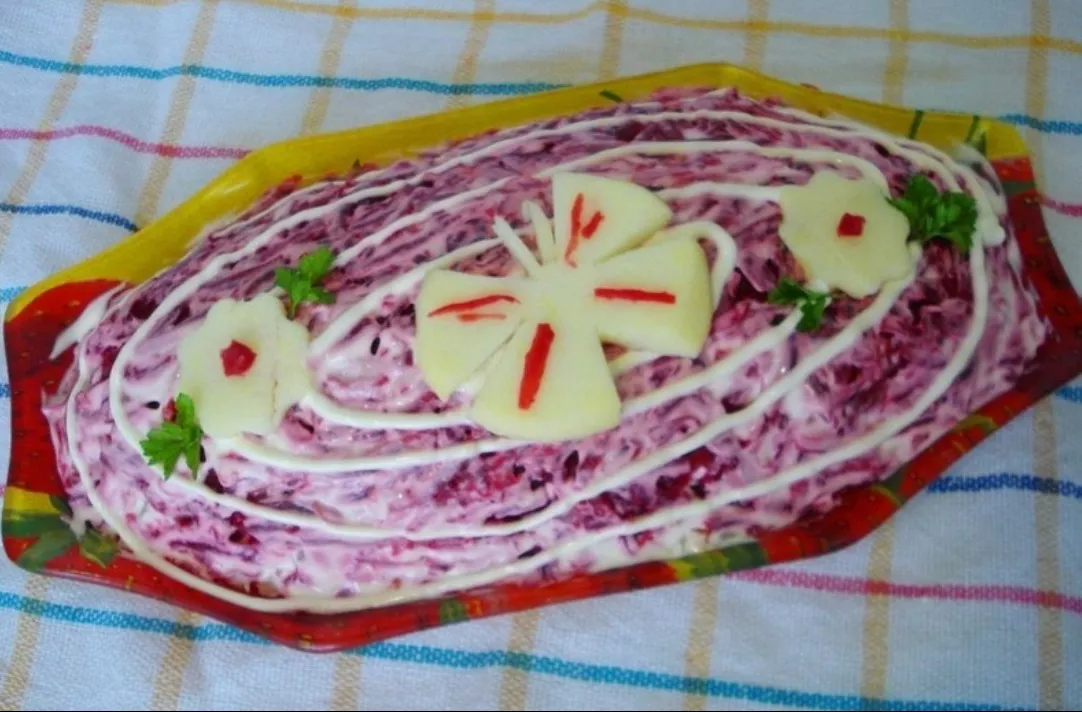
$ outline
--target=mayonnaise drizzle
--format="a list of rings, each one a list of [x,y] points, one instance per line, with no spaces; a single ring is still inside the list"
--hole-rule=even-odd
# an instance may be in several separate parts
[[[842,349],[834,350],[828,344],[746,408],[721,417],[688,438],[658,450],[648,460],[655,463],[644,470],[639,466],[644,460],[597,479],[591,485],[537,513],[510,524],[436,527],[412,531],[405,529],[330,522],[318,517],[272,509],[231,495],[215,493],[199,483],[181,477],[175,481],[178,486],[235,509],[285,523],[298,524],[352,538],[377,539],[400,537],[416,541],[424,541],[449,537],[474,537],[521,532],[564,514],[576,504],[603,492],[623,485],[651,469],[699,447],[700,434],[710,433],[705,442],[725,431],[754,419],[810,373],[848,347],[850,341],[841,338]],[[800,311],[794,311],[781,324],[756,336],[710,367],[625,403],[623,412],[628,417],[645,412],[672,399],[721,382],[756,356],[778,347],[793,333],[801,317]],[[419,460],[419,464],[460,460],[484,453],[510,450],[530,443],[497,439],[489,439],[428,451],[423,450],[383,457],[390,462],[384,467],[403,467],[402,462]],[[348,460],[309,460],[248,441],[227,446],[253,460],[280,467],[290,465],[312,472],[339,472],[349,468]],[[863,332],[870,318],[877,322],[884,303],[888,309],[893,300],[884,297],[867,311],[872,317],[859,316],[849,325]],[[336,469],[323,469],[324,463],[335,463]]]
[[[432,527],[415,531],[336,524],[336,533],[365,537],[385,538],[395,536],[418,540],[510,534],[525,531],[568,512],[577,504],[624,485],[649,472],[704,445],[723,433],[757,418],[815,371],[852,346],[864,332],[879,322],[915,275],[911,272],[907,279],[888,283],[870,307],[854,318],[834,337],[793,368],[746,407],[716,419],[688,437],[664,447],[614,473],[597,478],[587,487],[559,500],[537,513],[510,523],[473,526]],[[690,376],[626,403],[625,412],[632,416],[672,399],[674,394],[691,392],[723,378],[756,355],[777,347],[793,332],[800,318],[799,311],[795,311],[781,324],[744,344],[726,358],[695,376]],[[418,452],[436,456],[432,462],[449,460],[447,450]],[[309,471],[320,472],[321,462],[304,465]],[[258,460],[258,455],[245,449],[240,453]],[[238,497],[235,506],[243,506]],[[495,445],[501,440],[486,441]]]
[[[110,407],[119,432],[135,450],[142,437],[135,429],[122,406],[123,373],[138,344],[161,318],[213,277],[227,264],[253,252],[274,237],[279,231],[357,201],[367,190],[318,207],[301,211],[273,226],[269,226],[242,249],[217,256],[197,275],[173,290],[150,316],[135,332],[119,353],[110,376]],[[851,165],[886,188],[886,180],[874,165],[862,159],[839,155],[829,151],[780,148],[765,148],[743,141],[719,142],[686,141],[633,144],[603,151],[585,158],[558,164],[537,174],[544,178],[560,170],[567,170],[612,158],[639,153],[645,154],[694,153],[705,151],[748,151],[806,161]],[[222,446],[264,463],[296,468],[299,462],[309,462],[304,466],[315,472],[325,472],[368,469],[392,466],[391,462],[399,462],[401,467],[432,463],[443,458],[434,451],[421,451],[395,461],[391,456],[329,460],[299,460],[297,456],[281,452],[280,460],[273,460],[278,450],[245,438],[222,441]],[[503,178],[488,184],[433,203],[420,211],[393,221],[338,255],[334,264],[345,264],[367,247],[380,244],[394,233],[423,221],[439,212],[492,192],[509,182],[511,178]],[[475,452],[472,442],[438,451],[453,459],[472,457]],[[730,195],[743,195],[740,185],[723,185],[720,189]],[[329,344],[317,338],[317,348],[324,348]],[[702,186],[694,187],[693,195],[705,190]],[[754,198],[759,192],[752,190],[750,194]],[[386,187],[379,187],[370,191],[381,191]]]
[[[125,286],[121,284],[116,286],[100,295],[89,303],[74,322],[58,335],[48,360],[53,360],[84,337],[103,320],[112,297]]]
[[[972,250],[970,260],[974,290],[974,318],[960,349],[915,406],[840,450],[794,467],[757,483],[718,494],[708,499],[680,506],[570,540],[531,557],[481,571],[403,589],[383,589],[364,587],[365,593],[347,598],[326,598],[309,596],[269,599],[242,594],[188,573],[152,551],[116,516],[105,508],[94,488],[81,457],[73,446],[72,459],[92,504],[135,554],[162,573],[210,595],[253,610],[269,612],[308,611],[319,613],[334,613],[405,602],[470,588],[528,572],[611,539],[663,526],[670,522],[709,512],[727,503],[749,498],[795,482],[812,474],[806,470],[828,466],[827,460],[840,461],[868,450],[909,425],[946,390],[968,362],[980,338],[987,312],[987,279],[981,250]],[[72,398],[67,405],[67,426],[69,440],[77,435]],[[79,377],[75,390],[86,384],[81,352],[78,363]],[[893,298],[877,316],[867,319],[869,329],[890,309]],[[876,310],[877,301],[861,317]]]
[[[373,291],[334,320],[312,344],[311,353],[319,354],[348,333],[360,319],[377,307],[388,296],[406,294],[420,283],[426,273],[480,253],[500,243],[499,239],[477,242],[421,265],[403,276]],[[321,392],[314,385],[304,402],[321,416],[333,422],[371,429],[393,428],[407,430],[422,430],[466,424],[471,421],[464,411],[441,413],[388,413],[350,408],[336,403]],[[730,234],[714,222],[698,221],[660,231],[649,241],[653,243],[668,239],[704,238],[710,240],[719,251],[711,269],[712,296],[715,309],[720,300],[720,294],[735,265],[736,245]],[[640,351],[629,351],[609,363],[611,371],[615,376],[658,357],[657,355]],[[709,191],[699,184],[695,184],[692,194],[698,195]],[[684,190],[667,190],[667,197],[678,197]],[[717,192],[729,195],[731,186],[719,186]]]
[[[956,353],[913,407],[885,421],[878,428],[829,453],[809,460],[753,484],[572,539],[535,556],[471,574],[398,590],[384,590],[366,586],[364,594],[349,598],[298,597],[283,599],[266,599],[242,594],[194,576],[156,554],[102,503],[76,445],[75,395],[86,385],[85,353],[78,349],[78,377],[67,405],[65,420],[73,463],[92,505],[136,554],[162,573],[209,594],[255,610],[268,611],[307,610],[330,613],[412,600],[479,585],[529,571],[613,538],[651,529],[709,512],[729,502],[755,497],[797,482],[826,467],[867,452],[911,424],[946,391],[968,363],[980,339],[987,316],[988,285],[982,249],[969,251],[975,308],[969,329]],[[624,483],[707,442],[738,423],[750,410],[760,413],[807,377],[811,372],[851,346],[882,319],[909,281],[888,284],[868,309],[853,319],[842,331],[772,385],[747,408],[722,417],[690,437],[658,451],[619,472],[591,484],[590,497]],[[268,227],[239,251],[217,256],[200,274],[171,293],[119,353],[110,379],[110,405],[120,433],[130,442],[138,440],[120,407],[123,366],[162,313],[167,313],[231,260],[251,253],[283,229],[367,196],[364,190],[332,203],[303,211]],[[710,115],[729,114],[747,123],[769,124],[773,121],[786,130],[849,134],[809,115],[800,118],[820,124],[814,128],[732,112],[667,112],[653,115],[623,115],[524,134],[456,158],[409,178],[367,191],[396,190],[432,171],[442,171],[517,142],[609,123],[692,118],[697,114]],[[767,155],[787,155],[802,150],[804,160],[851,165],[885,187],[885,178],[874,165],[853,157],[819,150],[764,148],[742,141],[724,142],[691,142],[700,150],[751,150]],[[975,173],[935,150],[934,155],[962,175],[976,196],[979,214],[978,231],[985,245],[999,244],[1003,231]],[[855,123],[855,131],[875,135],[889,150],[935,172],[950,188],[959,188],[956,179],[932,158],[906,149],[892,138]],[[542,175],[632,153],[664,153],[660,143],[619,147],[546,170]],[[502,186],[506,179],[434,204],[417,216],[422,220],[434,211]],[[543,520],[528,518],[508,524],[484,527],[482,536],[520,531],[552,518],[556,513]],[[377,244],[390,235],[393,224],[357,244],[346,261],[372,241]],[[179,478],[169,484],[199,489],[199,495],[215,495],[199,484]],[[553,504],[537,516],[572,507],[571,498]],[[767,335],[793,326],[794,315]],[[646,396],[663,402],[662,389]],[[266,508],[259,508],[258,515],[268,518]],[[236,507],[240,500],[229,498],[229,505]],[[311,462],[297,464],[311,471]],[[299,523],[293,512],[288,522]],[[438,536],[459,536],[448,531]],[[303,522],[321,528],[316,522]]]
[[[1002,244],[1007,235],[996,215],[1007,208],[999,199],[994,207],[991,198],[983,188],[980,178],[969,166],[954,160],[931,144],[924,144],[913,140],[896,138],[876,128],[845,118],[825,119],[800,110],[786,107],[774,110],[817,125],[827,135],[847,136],[856,131],[861,131],[885,144],[889,152],[891,144],[900,148],[898,154],[910,160],[917,165],[932,170],[942,177],[941,164],[953,164],[953,168],[964,177],[971,194],[975,199],[978,211],[977,234],[983,237],[983,244],[993,246]],[[952,176],[947,185],[955,190],[960,187]],[[779,125],[786,125],[785,122],[775,121]]]
[[[199,274],[174,290],[136,331],[119,354],[110,378],[110,403],[119,431],[129,443],[137,443],[140,437],[135,431],[119,403],[124,369],[139,342],[143,340],[160,318],[221,271],[224,265],[254,252],[283,230],[367,198],[388,195],[402,188],[419,183],[432,173],[437,174],[527,140],[570,133],[584,129],[616,125],[632,120],[646,122],[700,118],[731,118],[758,125],[775,126],[799,132],[808,132],[809,128],[772,119],[751,116],[732,111],[699,110],[690,112],[669,112],[600,118],[571,123],[560,127],[529,132],[491,144],[477,151],[459,156],[421,171],[411,177],[389,182],[385,185],[361,190],[322,206],[306,209],[269,226],[240,250],[220,255],[209,262]],[[475,190],[433,203],[420,213],[394,222],[339,254],[334,264],[345,264],[370,244],[380,244],[391,232],[420,222],[439,210],[499,188],[510,179],[504,178]],[[784,151],[803,151],[805,160],[820,160],[852,165],[886,189],[886,180],[875,166],[864,160],[829,151],[804,151],[800,149],[763,148],[745,141],[714,142],[675,142],[722,147],[713,150],[738,150],[735,146],[769,155],[799,158]],[[567,170],[604,159],[633,153],[646,144],[630,144],[551,168],[541,173],[542,178],[556,170]],[[890,137],[880,138],[889,152],[919,161],[927,158],[918,153],[906,150]],[[819,123],[818,130],[829,135],[849,135],[814,117]],[[990,209],[987,199],[978,200],[979,217],[986,215]],[[276,207],[272,206],[247,221],[253,222]],[[649,146],[671,146],[671,142],[656,142]],[[665,152],[654,148],[641,153]]]

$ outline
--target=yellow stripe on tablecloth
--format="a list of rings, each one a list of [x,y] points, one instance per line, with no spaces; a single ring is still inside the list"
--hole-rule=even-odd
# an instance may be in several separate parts
[[[4,201],[8,204],[19,205],[25,201],[43,165],[50,141],[34,139],[30,144],[26,158]],[[84,3],[82,15],[69,56],[69,63],[78,64],[86,62],[99,22],[104,0],[90,0]],[[67,107],[76,86],[78,74],[64,73],[60,78],[47,104],[44,115],[37,128],[38,132],[44,133],[52,130]],[[0,213],[0,253],[4,250],[15,216],[13,212]]]
[[[1045,46],[1039,43],[1031,46],[1027,58],[1026,76],[1025,109],[1028,115],[1036,119],[1043,119],[1046,107],[1046,93],[1048,58]],[[1031,32],[1046,34],[1050,27],[1050,12],[1047,0],[1031,0]],[[1040,133],[1027,128],[1031,145],[1030,156],[1038,183],[1043,178],[1043,158],[1040,145],[1041,139]]]
[[[745,35],[745,45],[743,61],[743,65],[756,71],[761,70],[764,62],[767,34],[762,28],[767,22],[769,17],[769,0],[748,0],[748,13],[749,25]]]
[[[157,212],[162,194],[172,163],[172,157],[156,154],[152,160],[148,176],[137,202],[135,217],[136,224],[141,226],[151,221]],[[195,88],[195,77],[185,74],[177,79],[160,142],[168,146],[180,142]],[[203,0],[190,41],[186,49],[183,61],[185,65],[197,64],[201,62],[207,46],[216,10],[219,0]]]
[[[717,619],[717,598],[721,582],[716,577],[701,581],[695,586],[687,644],[685,650],[685,675],[690,678],[710,678]],[[700,693],[686,692],[684,699],[684,710],[705,710],[707,698]]]
[[[350,653],[339,653],[335,658],[330,704],[329,709],[337,711],[358,709],[361,691],[360,686],[362,663],[361,656]],[[339,12],[334,15],[334,20],[320,53],[319,76],[332,77],[339,71],[342,52],[357,15],[346,12]],[[333,90],[330,86],[319,86],[312,90],[302,121],[301,133],[305,135],[317,133],[323,129]],[[339,0],[337,8],[346,11],[356,8],[356,0]]]
[[[337,14],[320,54],[318,74],[322,77],[332,77],[338,72],[343,48],[354,21],[354,17],[346,14]],[[324,124],[332,93],[331,86],[321,86],[314,88],[302,120],[301,130],[302,136],[318,132]],[[338,7],[346,10],[357,7],[355,0],[339,0]]]
[[[870,593],[866,595],[862,637],[861,696],[871,699],[880,699],[886,696],[889,659],[889,640],[890,598],[885,595]],[[882,95],[884,102],[902,104],[908,62],[908,43],[905,38],[908,32],[908,0],[890,0],[887,57],[884,68]],[[889,519],[872,538],[866,577],[872,581],[887,581],[891,578],[894,536],[894,521]]]
[[[865,598],[865,609],[862,636],[861,696],[870,699],[881,699],[885,697],[889,659],[889,596],[870,592]],[[872,541],[867,570],[868,581],[886,581],[890,579],[892,566],[894,531],[893,520],[888,520],[875,535]]]
[[[620,60],[620,49],[623,40],[624,20],[627,9],[626,0],[613,0],[607,3],[607,13],[599,62],[598,77],[601,81],[615,76]],[[529,672],[506,665],[502,674],[499,702],[499,710],[525,710],[529,689]],[[540,621],[540,613],[537,609],[517,614],[512,618],[508,647],[511,653],[532,654]]]
[[[1042,606],[1037,609],[1038,683],[1040,710],[1065,709],[1064,702],[1062,617],[1061,608]],[[1039,492],[1035,496],[1037,567],[1037,586],[1040,591],[1060,592],[1058,535],[1059,531],[1058,497]],[[1049,398],[1034,407],[1034,475],[1041,478],[1058,479],[1057,448],[1057,435],[1053,407]]]
[[[903,105],[903,91],[908,64],[907,40],[893,36],[889,39],[887,60],[884,67],[883,90],[883,100],[888,103],[896,105]],[[889,21],[891,29],[908,29],[908,4],[906,0],[890,0],[889,7]]]
[[[355,710],[359,708],[360,688],[360,681],[362,665],[362,660],[361,656],[349,653],[339,653],[336,657],[333,678],[333,686],[330,709],[336,711]]]
[[[629,9],[626,0],[608,0],[601,55],[599,61],[598,79],[602,81],[614,78],[618,71],[621,58],[623,39],[623,34]]]
[[[0,709],[11,710],[21,709],[36,651],[38,633],[42,618],[23,611],[17,618],[13,646],[6,671],[0,686]],[[104,0],[89,0],[84,3],[81,16],[69,55],[69,61],[76,63],[85,62],[98,28]],[[9,204],[20,204],[25,200],[44,163],[49,142],[36,140],[30,145],[27,157],[6,199]],[[43,117],[38,127],[39,132],[51,130],[64,112],[76,86],[77,75],[62,75],[50,97]],[[26,599],[33,602],[44,601],[50,583],[44,577],[33,575],[28,578],[25,591]],[[12,225],[13,213],[2,213],[0,217],[0,251],[4,247]]]
[[[758,31],[839,39],[898,39],[910,42],[947,45],[973,49],[1001,50],[1007,48],[1026,48],[1039,44],[1047,49],[1082,55],[1082,41],[1044,35],[974,35],[934,31],[901,30],[839,25],[824,25],[787,21],[719,20],[675,16],[643,8],[633,7],[628,9],[628,17],[659,25],[738,32]],[[288,0],[233,0],[270,9],[312,14],[345,15],[356,18],[392,20],[413,20],[472,21],[475,17],[473,12],[418,7],[405,9],[371,7],[355,8],[347,11],[335,6],[309,4]],[[606,9],[607,3],[603,0],[597,0],[578,10],[558,13],[495,12],[485,19],[493,22],[511,24],[556,25],[579,20]],[[185,0],[112,0],[116,2],[149,6],[167,6]]]
[[[171,639],[156,675],[150,708],[158,710],[176,709],[183,684],[183,680],[194,650],[194,642],[191,638],[178,636]],[[150,221],[157,211],[163,189],[171,168],[172,157],[155,156],[137,203],[136,223],[140,225]],[[195,88],[195,78],[184,74],[178,80],[172,95],[161,140],[164,144],[176,144],[181,137]],[[203,0],[183,58],[184,64],[195,64],[201,61],[205,52],[214,21],[218,0]],[[198,623],[200,617],[185,610],[178,616],[177,625],[190,626]]]
[[[837,25],[822,25],[791,21],[717,20],[713,19],[678,17],[643,8],[630,8],[628,17],[660,25],[722,31],[743,32],[758,30],[775,34],[788,34],[837,39],[850,39],[869,40],[894,38],[909,42],[949,45],[974,49],[984,49],[1023,48],[1038,44],[1054,50],[1072,53],[1082,53],[1082,42],[1063,38],[1032,35],[972,35],[934,31],[922,31],[903,29]],[[506,17],[501,16],[500,21],[509,21]]]
[[[685,647],[685,675],[690,678],[706,678],[710,675],[717,622],[717,599],[721,582],[716,578],[699,581],[695,586],[687,643]],[[754,70],[761,70],[765,58],[766,34],[758,29],[749,29],[746,34],[743,61],[743,65]],[[748,0],[747,14],[750,21],[760,26],[769,19],[769,0]],[[684,710],[701,710],[706,708],[707,697],[699,693],[689,691],[684,694]]]
[[[1060,609],[1042,606],[1037,611],[1038,681],[1040,709],[1064,709],[1062,614]],[[1060,587],[1059,526],[1059,504],[1056,497],[1037,492],[1035,496],[1035,535],[1037,554],[1037,586],[1041,591],[1058,592]],[[1034,436],[1034,475],[1056,481],[1059,477],[1057,456],[1057,436],[1053,405],[1049,397],[1036,405],[1033,418]],[[1025,112],[1039,120],[1045,116],[1048,61],[1046,47],[1039,43],[1031,46],[1027,59]],[[1031,0],[1031,30],[1032,35],[1048,35],[1051,26],[1049,0]],[[1043,183],[1042,137],[1037,131],[1027,130],[1030,155],[1038,184]]]
[[[168,638],[162,661],[154,680],[150,710],[177,710],[185,675],[191,659],[194,643],[190,637],[174,635]],[[199,621],[199,615],[184,610],[178,617],[176,622],[178,627],[194,627]]]
[[[42,618],[22,611],[17,620],[12,653],[0,687],[0,710],[18,710],[23,709],[22,701],[28,686],[30,673],[35,657],[39,629]],[[48,591],[48,579],[35,575],[28,578],[25,590],[25,600],[33,605],[44,601]]]
[[[529,688],[529,673],[516,667],[505,666],[502,674],[499,698],[499,709],[504,711],[513,710],[525,710]],[[512,619],[507,649],[512,653],[532,654],[540,621],[540,611],[535,609],[516,614]]]
[[[457,85],[472,84],[476,76],[477,65],[484,46],[487,40],[492,21],[491,17],[494,9],[495,0],[475,0],[475,5],[473,17],[464,46],[457,62],[452,78],[452,84]],[[451,96],[447,104],[448,108],[458,108],[466,105],[470,99],[469,95],[463,94],[456,94]]]

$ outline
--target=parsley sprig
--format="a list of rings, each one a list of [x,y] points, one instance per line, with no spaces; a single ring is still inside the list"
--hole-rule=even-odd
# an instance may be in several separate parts
[[[140,443],[144,455],[150,465],[161,464],[166,480],[171,476],[179,459],[183,456],[193,477],[197,472],[201,463],[201,443],[203,434],[195,413],[194,403],[188,395],[181,393],[175,399],[175,415],[172,421],[165,421],[160,426],[149,431],[146,438]]]
[[[275,268],[275,284],[284,290],[289,300],[288,315],[292,318],[295,314],[298,306],[304,302],[323,304],[335,303],[335,295],[319,286],[332,266],[335,258],[330,249],[325,246],[321,246],[315,250],[302,256],[296,268]]]
[[[801,285],[789,277],[783,277],[775,288],[768,293],[768,302],[772,304],[794,305],[800,308],[802,316],[797,326],[798,330],[804,332],[813,331],[819,327],[822,321],[825,309],[830,299],[828,294],[809,289]]]
[[[943,238],[956,245],[962,254],[967,254],[972,245],[977,213],[974,198],[962,192],[939,192],[934,184],[924,175],[918,174],[910,178],[901,197],[888,200],[892,205],[906,216],[909,222],[912,236],[922,244],[936,238]]]
[[[72,523],[74,516],[72,509],[65,496],[51,495],[49,499],[53,510],[36,510],[27,511],[17,508],[6,508],[3,513],[3,532],[5,537],[20,539],[32,539],[33,541],[16,560],[19,566],[32,571],[40,571],[51,561],[77,548],[82,557],[104,568],[108,567],[119,551],[119,545],[115,535],[107,535],[98,531],[89,521],[85,523],[82,536],[77,536]]]

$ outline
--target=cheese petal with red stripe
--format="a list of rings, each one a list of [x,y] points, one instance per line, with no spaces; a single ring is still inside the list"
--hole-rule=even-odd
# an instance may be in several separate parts
[[[501,278],[467,274],[445,270],[436,270],[426,276],[415,306],[416,333],[414,349],[415,359],[429,388],[444,400],[472,377],[499,348],[511,337],[522,318],[522,282],[514,278]]]
[[[591,264],[638,246],[669,222],[673,214],[668,205],[649,190],[630,182],[591,175],[572,173],[557,173],[552,179],[555,240],[558,258],[573,264]]]
[[[504,349],[500,352],[472,406],[472,420],[486,429],[501,436],[538,442],[549,442],[581,438],[619,425],[621,405],[597,332],[590,323],[564,314],[547,321],[525,321]]]
[[[694,357],[701,352],[712,323],[713,307],[709,269],[705,252],[694,238],[676,238],[649,245],[615,257],[596,267],[596,281],[591,308],[601,336],[605,341],[658,354]]]

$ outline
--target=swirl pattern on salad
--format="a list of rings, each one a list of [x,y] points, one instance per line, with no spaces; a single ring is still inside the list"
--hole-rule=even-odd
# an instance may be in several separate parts
[[[359,169],[306,187],[288,180],[227,224],[208,230],[181,261],[141,285],[104,294],[74,337],[75,362],[44,407],[76,522],[117,535],[127,553],[201,591],[256,610],[338,612],[418,599],[503,581],[537,582],[709,549],[831,508],[841,489],[886,477],[972,411],[1013,386],[1049,332],[1022,270],[1001,190],[988,166],[842,119],[822,118],[730,90],[682,90],[460,140],[381,169]],[[598,277],[579,279],[596,261]]]

